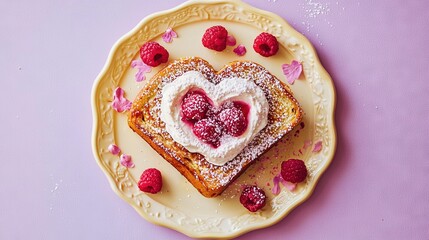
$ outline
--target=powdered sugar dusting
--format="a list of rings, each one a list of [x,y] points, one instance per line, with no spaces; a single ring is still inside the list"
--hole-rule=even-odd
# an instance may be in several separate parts
[[[288,132],[289,132],[299,119],[294,120],[295,116],[294,112],[288,111],[301,111],[301,109],[295,109],[293,102],[285,100],[285,96],[297,103],[286,90],[285,85],[272,75],[263,67],[253,62],[235,62],[225,68],[217,74],[213,70],[207,62],[199,58],[192,58],[174,62],[165,69],[173,69],[175,70],[166,71],[146,87],[138,96],[146,97],[151,100],[145,103],[145,106],[135,106],[142,111],[134,111],[143,117],[144,121],[140,122],[139,129],[142,133],[152,140],[152,144],[154,144],[165,151],[165,153],[159,152],[164,156],[168,155],[172,158],[191,169],[198,169],[198,171],[191,171],[195,178],[203,180],[208,188],[215,189],[221,188],[222,190],[226,186],[251,163],[270,148]],[[221,166],[217,166],[209,163],[200,154],[187,152],[180,144],[173,141],[171,137],[165,130],[165,124],[159,119],[161,98],[160,90],[168,83],[172,82],[178,77],[191,70],[198,71],[207,79],[216,85],[224,78],[233,77],[246,78],[250,78],[262,89],[269,104],[268,125],[258,133],[250,143],[235,158]],[[172,163],[173,159],[165,158]]]
[[[309,18],[315,18],[319,16],[320,15],[325,15],[329,13],[330,11],[329,3],[325,3],[319,2],[312,0],[304,0],[305,4],[303,5],[306,13]]]
[[[166,131],[170,134],[172,138],[183,146],[189,151],[199,153],[205,156],[206,160],[215,165],[222,165],[229,161],[240,153],[243,148],[256,136],[256,134],[266,126],[268,118],[268,103],[264,93],[255,83],[250,76],[245,77],[219,77],[220,81],[217,85],[213,84],[198,71],[188,71],[173,81],[165,85],[162,90],[161,109],[161,113],[160,118],[165,124]],[[214,134],[220,140],[220,145],[215,144],[218,141],[212,142],[216,148],[206,143],[210,140],[207,135],[200,131],[196,132],[181,120],[180,107],[183,97],[194,88],[200,89],[207,94],[208,98],[212,101],[215,107],[219,107],[224,103],[231,100],[240,100],[251,106],[249,114],[247,130],[242,135],[235,137],[227,137],[220,138],[221,134]],[[206,142],[200,141],[200,139],[206,139]],[[200,137],[195,136],[198,133]]]
[[[342,0],[332,2],[321,0],[303,0],[305,1],[300,1],[299,5],[301,9],[304,20],[300,23],[305,27],[304,35],[311,34],[315,37],[320,45],[324,45],[320,36],[317,29],[322,29],[327,27],[333,28],[335,27],[332,21],[330,16],[335,15],[341,15],[345,13],[345,8]],[[359,2],[355,3],[359,6],[360,4]],[[297,25],[295,22],[293,25]]]

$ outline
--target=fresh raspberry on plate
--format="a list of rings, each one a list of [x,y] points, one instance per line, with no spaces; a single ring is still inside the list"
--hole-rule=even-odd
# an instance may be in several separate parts
[[[207,29],[204,34],[202,38],[202,42],[205,47],[216,51],[222,51],[226,48],[227,44],[227,40],[228,34],[227,30],[222,26],[218,25],[219,26],[213,26]]]
[[[222,110],[218,115],[218,120],[222,123],[227,134],[236,137],[241,135],[246,131],[247,127],[247,120],[242,110],[236,107],[230,107],[232,108],[227,108]]]
[[[255,212],[264,207],[266,203],[266,196],[264,191],[260,188],[256,186],[248,186],[244,188],[240,197],[240,203],[251,212]]]
[[[182,115],[183,119],[197,121],[202,119],[206,117],[206,114],[209,109],[210,105],[206,97],[201,93],[194,91],[195,92],[190,92],[186,94],[182,101],[181,106]]]
[[[290,160],[283,161],[281,165],[281,175],[283,179],[289,182],[296,183],[298,183],[304,181],[307,176],[307,169],[305,165],[304,161],[297,159],[288,159]]]
[[[162,186],[162,177],[161,173],[158,169],[152,168],[150,168],[145,170],[142,174],[138,183],[138,186],[140,190],[144,192],[153,194],[157,193],[161,190]]]
[[[213,119],[207,118],[199,121],[194,124],[193,129],[193,133],[200,139],[204,142],[210,144],[214,147],[216,148],[218,147],[220,143],[220,139],[223,133],[221,124],[215,120]]]
[[[146,42],[140,49],[140,56],[143,62],[148,65],[154,67],[158,66],[162,63],[166,63],[168,61],[169,55],[168,51],[162,46],[159,43],[155,42]]]
[[[253,46],[254,50],[261,55],[265,57],[273,56],[274,55],[278,52],[279,48],[279,44],[276,38],[276,37],[271,34],[264,32],[263,32],[255,38]]]

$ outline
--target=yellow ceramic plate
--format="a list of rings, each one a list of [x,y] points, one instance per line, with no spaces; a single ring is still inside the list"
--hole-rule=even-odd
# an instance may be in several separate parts
[[[100,167],[105,172],[114,191],[148,221],[174,229],[192,237],[201,238],[205,237],[226,238],[234,237],[252,230],[269,226],[279,221],[293,209],[310,196],[318,180],[333,158],[336,144],[334,121],[335,94],[332,81],[320,63],[312,45],[281,18],[271,13],[257,9],[237,0],[193,0],[185,3],[171,10],[148,16],[131,31],[118,41],[112,49],[106,64],[95,83],[93,88],[92,102],[94,119],[93,132],[93,152]],[[227,189],[221,196],[210,199],[201,196],[188,181],[160,156],[143,140],[128,127],[126,113],[116,113],[111,107],[114,89],[118,86],[124,89],[128,99],[133,100],[145,82],[136,82],[134,74],[138,71],[130,66],[132,60],[139,59],[139,46],[148,41],[156,41],[166,47],[170,54],[169,62],[182,57],[197,56],[204,58],[217,69],[234,60],[251,60],[261,64],[280,79],[286,81],[281,68],[282,64],[289,63],[294,59],[303,63],[303,73],[291,88],[304,110],[304,126],[299,126],[262,157]],[[304,159],[310,174],[305,182],[292,192],[281,185],[281,192],[277,195],[272,194],[273,177],[280,172],[279,163],[290,158]],[[235,55],[231,46],[222,52],[217,52],[204,48],[201,43],[201,38],[206,28],[219,24],[225,26],[238,43],[246,46],[247,54],[242,57]],[[256,184],[264,189],[269,199],[266,206],[260,211],[253,213],[246,210],[239,202],[240,189],[243,184]],[[136,184],[142,171],[151,167],[159,168],[163,174],[164,185],[162,191],[154,196],[140,192]],[[281,45],[278,54],[272,57],[265,58],[255,53],[252,47],[254,38],[263,31],[269,32],[277,37]],[[123,152],[132,156],[136,167],[127,169],[120,164],[119,157],[111,154],[107,149],[112,142],[118,145]],[[180,36],[171,43],[164,43],[160,36],[171,26]],[[147,80],[161,69],[164,65],[152,69],[147,75]],[[322,141],[322,149],[318,152],[313,152],[314,143]]]

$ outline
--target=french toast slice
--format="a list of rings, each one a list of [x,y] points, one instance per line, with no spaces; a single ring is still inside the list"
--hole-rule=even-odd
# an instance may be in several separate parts
[[[128,116],[128,123],[132,130],[138,134],[157,152],[174,167],[205,197],[214,197],[220,195],[232,181],[242,174],[245,170],[295,126],[299,124],[302,118],[302,110],[288,86],[271,74],[263,67],[256,63],[248,61],[234,61],[217,71],[206,61],[198,57],[191,57],[175,61],[163,69],[150,79],[134,100]],[[268,123],[238,155],[230,161],[221,166],[215,165],[205,160],[204,156],[198,153],[192,153],[175,141],[165,129],[165,123],[160,120],[162,92],[163,86],[189,71],[198,71],[209,81],[215,84],[219,83],[222,79],[236,77],[252,80],[255,84],[261,88],[265,95],[269,105],[268,118]]]

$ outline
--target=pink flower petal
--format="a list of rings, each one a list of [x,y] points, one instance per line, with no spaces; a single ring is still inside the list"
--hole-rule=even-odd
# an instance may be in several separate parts
[[[235,46],[236,44],[236,40],[234,36],[228,35],[227,38],[227,43],[226,41],[227,46]]]
[[[295,80],[297,80],[301,74],[302,72],[302,67],[301,63],[295,60],[294,60],[290,63],[292,64],[283,64],[282,67],[283,72],[289,84],[294,84]]]
[[[121,151],[121,150],[118,146],[114,144],[110,144],[108,147],[108,150],[114,155],[118,155]]]
[[[312,140],[305,140],[304,144],[303,149],[306,149],[312,145]]]
[[[177,38],[178,36],[176,32],[171,28],[168,28],[162,36],[163,41],[167,43],[171,43],[173,40],[173,38]]]
[[[133,60],[131,63],[131,67],[133,68],[137,68],[141,67],[144,63],[142,61],[138,60]]]
[[[289,191],[293,191],[295,189],[297,185],[296,183],[292,183],[287,181],[282,178],[281,174],[278,175],[280,181],[284,187],[286,187]]]
[[[295,183],[293,183],[283,180],[282,183],[289,191],[294,191],[296,188],[297,184]]]
[[[296,183],[292,183],[284,180],[281,176],[281,174],[277,174],[273,179],[273,185],[272,192],[274,195],[278,195],[280,192],[280,187],[279,182],[281,182],[283,186],[287,188],[290,191],[296,190],[295,189],[297,185]]]
[[[322,148],[322,141],[319,141],[315,143],[313,150],[313,152],[320,152]]]
[[[122,165],[127,168],[133,168],[135,166],[133,162],[132,161],[131,156],[126,154],[122,154],[120,157],[120,161],[121,165]]]
[[[239,45],[232,51],[235,53],[239,56],[241,56],[245,55],[247,51],[244,45]]]
[[[170,31],[170,35],[174,38],[177,38],[178,36],[178,35],[175,31],[170,28],[168,28],[172,31]],[[168,29],[167,30],[168,32]]]
[[[114,97],[112,103],[112,108],[118,112],[122,112],[127,110],[130,109],[132,102],[123,97],[124,93],[123,89],[119,87],[117,87],[114,92]]]
[[[137,68],[138,70],[138,71],[135,75],[137,83],[138,82],[140,82],[146,79],[145,73],[147,73],[151,71],[152,69],[152,67],[147,65],[140,60],[133,60],[131,64],[132,69],[133,68]]]
[[[280,187],[279,185],[280,179],[279,175],[278,175],[274,177],[273,180],[273,185],[272,192],[274,195],[278,195],[280,192]]]

